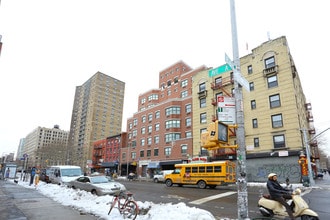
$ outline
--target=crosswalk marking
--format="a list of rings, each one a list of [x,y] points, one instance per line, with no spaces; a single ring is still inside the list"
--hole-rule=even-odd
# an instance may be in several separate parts
[[[194,204],[198,205],[209,201],[224,197],[229,196],[233,194],[235,194],[238,192],[225,192],[227,193],[223,193],[211,196],[196,200],[189,202],[190,204]]]

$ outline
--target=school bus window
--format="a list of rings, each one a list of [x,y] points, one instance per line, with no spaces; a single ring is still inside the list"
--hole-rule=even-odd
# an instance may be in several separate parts
[[[214,168],[214,172],[221,172],[221,166],[215,166]]]
[[[199,171],[200,173],[204,173],[205,172],[205,168],[206,167],[203,166],[199,167]]]
[[[176,174],[180,174],[180,169],[175,169],[173,173]]]
[[[207,170],[208,174],[209,172],[213,172],[213,166],[207,166]]]
[[[192,167],[192,173],[198,173],[198,167]]]
[[[187,173],[191,173],[191,167],[186,167],[185,172]]]

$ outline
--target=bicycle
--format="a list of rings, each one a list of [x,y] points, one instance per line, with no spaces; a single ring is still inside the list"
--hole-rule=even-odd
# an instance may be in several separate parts
[[[136,201],[134,201],[133,194],[130,192],[125,192],[127,193],[121,192],[117,192],[113,197],[112,203],[110,205],[110,209],[108,213],[109,216],[112,210],[116,205],[117,203],[117,207],[121,215],[123,215],[124,219],[127,218],[135,220],[133,219],[135,219],[137,215],[139,210]]]

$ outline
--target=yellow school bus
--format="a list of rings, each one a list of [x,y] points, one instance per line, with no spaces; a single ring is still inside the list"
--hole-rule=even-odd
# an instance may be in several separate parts
[[[166,186],[170,187],[174,184],[178,184],[179,186],[186,185],[197,185],[198,187],[203,189],[207,187],[214,188],[218,185],[226,185],[236,183],[236,164],[231,161],[218,161],[214,162],[198,163],[176,164],[175,169],[172,173],[165,176],[165,182]]]

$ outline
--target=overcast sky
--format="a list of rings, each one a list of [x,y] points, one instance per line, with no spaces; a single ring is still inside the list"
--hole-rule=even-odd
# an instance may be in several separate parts
[[[2,0],[0,7],[0,32],[3,44],[0,60],[1,83],[0,88],[1,107],[0,120],[0,153],[16,152],[20,138],[26,137],[32,130],[39,126],[51,128],[57,123],[63,130],[69,130],[74,97],[75,87],[81,85],[98,71],[118,79],[126,83],[123,123],[123,132],[126,128],[126,119],[137,112],[138,95],[158,86],[158,73],[181,59],[194,69],[200,66],[216,67],[225,64],[224,56],[225,52],[232,58],[230,15],[230,0],[168,0],[164,1],[150,0],[128,0],[124,1],[102,0]],[[328,29],[330,17],[328,2],[324,0],[307,1],[293,0],[236,0],[236,10],[239,51],[240,57],[250,53],[252,49],[267,41],[268,37],[272,39],[285,35],[302,82],[304,93],[313,106],[314,124],[318,134],[330,126],[329,101],[329,71],[326,65],[328,61],[330,33]],[[330,140],[330,129],[322,135]],[[330,144],[326,145],[330,156]]]

